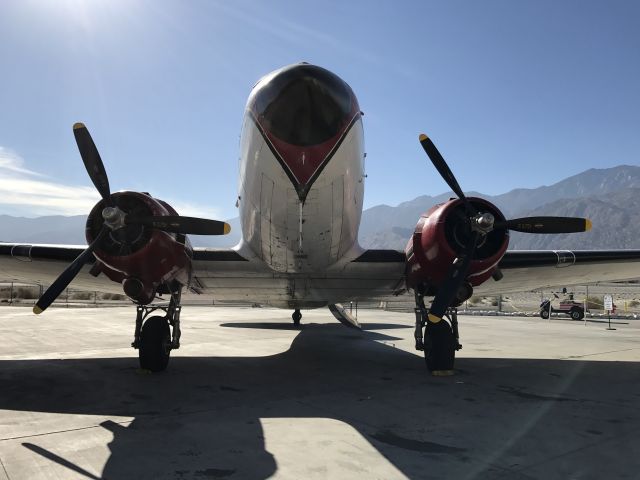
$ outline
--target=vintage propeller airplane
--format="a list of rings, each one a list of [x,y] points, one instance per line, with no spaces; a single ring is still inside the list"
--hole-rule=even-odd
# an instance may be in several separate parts
[[[34,313],[43,313],[70,283],[82,290],[123,291],[137,306],[133,347],[139,350],[140,367],[154,371],[165,370],[172,349],[180,348],[180,299],[184,289],[219,300],[235,300],[293,309],[293,322],[300,323],[300,310],[328,306],[337,319],[349,326],[358,327],[358,322],[339,306],[341,302],[413,293],[416,304],[415,338],[417,350],[423,350],[429,371],[437,375],[451,374],[459,341],[456,307],[471,296],[474,289],[488,293],[638,277],[639,251],[507,251],[510,230],[538,234],[584,232],[592,226],[587,218],[533,217],[508,220],[495,206],[483,199],[466,197],[441,154],[427,135],[420,135],[419,141],[438,172],[458,197],[436,206],[421,216],[404,252],[392,250],[364,250],[357,242],[364,195],[364,148],[362,114],[357,100],[349,85],[328,70],[304,62],[279,69],[263,77],[252,90],[247,103],[241,137],[239,193],[238,198],[243,240],[233,249],[192,248],[186,234],[217,235],[229,233],[230,225],[219,221],[180,216],[170,205],[145,193],[128,191],[111,193],[106,170],[87,128],[79,122],[72,129],[88,174],[102,198],[88,215],[86,229],[87,247],[43,245],[0,244],[0,279],[50,285],[34,306]],[[162,294],[170,296],[169,306],[152,303]],[[161,308],[165,315],[150,315]],[[72,262],[58,275],[62,264]]]

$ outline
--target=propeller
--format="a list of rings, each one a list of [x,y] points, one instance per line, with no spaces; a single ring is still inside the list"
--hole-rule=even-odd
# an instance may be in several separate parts
[[[87,172],[94,185],[105,202],[109,206],[113,206],[113,202],[111,196],[109,183],[105,168],[98,151],[88,130],[83,123],[78,122],[73,125],[73,132],[79,151]]]
[[[42,295],[38,300],[33,308],[34,314],[39,314],[49,307],[62,292],[66,289],[69,284],[76,276],[84,265],[89,259],[94,250],[107,231],[107,228],[103,227],[92,243],[63,271]]]
[[[146,216],[140,217],[130,216],[116,205],[112,198],[107,173],[97,148],[86,126],[82,123],[76,123],[73,127],[74,136],[83,162],[90,178],[106,205],[102,212],[104,223],[97,236],[87,248],[66,268],[37,301],[33,309],[34,313],[39,314],[51,305],[77,275],[83,266],[90,258],[93,252],[107,233],[111,230],[123,243],[127,237],[122,229],[128,225],[140,225],[165,231],[175,233],[201,235],[222,235],[230,233],[230,225],[221,221],[175,215],[165,216]]]
[[[448,272],[447,277],[438,291],[429,309],[428,317],[431,322],[436,323],[440,321],[453,301],[461,285],[465,278],[476,247],[480,236],[479,231],[474,231],[469,242],[466,247],[462,256],[456,258],[452,264]]]
[[[468,213],[475,215],[476,211],[472,204],[467,199],[457,181],[453,173],[431,139],[426,134],[420,134],[419,139],[422,146],[438,172],[452,190],[463,202]]]
[[[544,216],[520,218],[496,222],[492,214],[488,213],[479,213],[463,193],[453,173],[440,153],[428,136],[421,134],[419,138],[420,143],[436,169],[451,189],[463,201],[468,217],[466,217],[472,233],[464,250],[453,262],[429,309],[428,317],[431,322],[436,323],[440,321],[453,301],[465,279],[480,238],[495,229],[504,229],[528,233],[535,233],[554,234],[584,232],[590,230],[592,225],[589,219],[574,217],[556,217]]]
[[[577,233],[587,231],[591,229],[592,225],[591,221],[585,218],[569,217],[562,217],[541,216],[537,217],[528,217],[509,220],[494,223],[494,228],[505,228],[514,231],[526,233],[541,233],[548,234]]]
[[[224,222],[185,216],[153,216],[139,217],[125,216],[125,224],[136,224],[169,232],[199,235],[224,235],[230,233],[230,225]]]

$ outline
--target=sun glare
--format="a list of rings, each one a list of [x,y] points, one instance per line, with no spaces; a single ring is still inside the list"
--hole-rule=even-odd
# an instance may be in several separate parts
[[[67,26],[74,26],[82,28],[84,30],[92,30],[98,28],[103,25],[117,19],[121,15],[126,14],[132,4],[123,0],[31,0],[30,5],[31,9],[37,11],[51,20]]]

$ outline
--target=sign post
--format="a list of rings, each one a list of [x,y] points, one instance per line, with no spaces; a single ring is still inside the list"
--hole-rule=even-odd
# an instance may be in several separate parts
[[[612,295],[608,294],[604,296],[604,309],[607,310],[608,316],[608,326],[607,330],[615,330],[617,329],[611,327],[610,315],[612,310],[613,310],[613,302]]]

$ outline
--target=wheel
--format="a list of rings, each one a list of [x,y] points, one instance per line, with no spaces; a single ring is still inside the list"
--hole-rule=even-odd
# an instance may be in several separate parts
[[[293,312],[292,317],[292,319],[295,326],[299,326],[301,321],[302,315],[299,309],[297,309]]]
[[[424,342],[424,350],[425,360],[428,370],[434,375],[451,375],[453,372],[457,342],[451,327],[444,319],[437,323],[428,323],[425,329]]]
[[[583,317],[584,319],[584,311],[578,308],[573,308],[570,313],[571,318],[574,320],[581,320]]]
[[[170,330],[169,325],[165,317],[158,316],[154,316],[147,319],[143,325],[140,335],[139,358],[140,368],[156,372],[164,371],[168,364],[171,348]]]
[[[540,317],[543,319],[548,319],[549,317],[549,311],[546,309],[544,309],[540,311]]]

